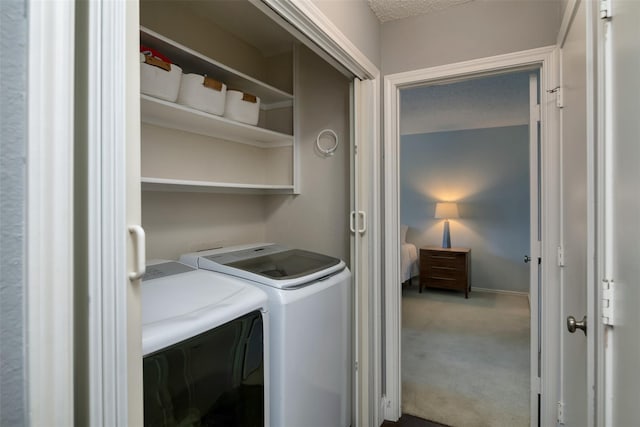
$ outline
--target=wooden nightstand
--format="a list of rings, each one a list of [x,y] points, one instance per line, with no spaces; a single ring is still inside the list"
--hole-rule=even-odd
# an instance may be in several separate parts
[[[471,249],[467,248],[453,248],[428,247],[420,249],[420,276],[419,293],[423,288],[435,288],[450,289],[464,291],[466,299],[471,289],[470,278],[470,255]]]

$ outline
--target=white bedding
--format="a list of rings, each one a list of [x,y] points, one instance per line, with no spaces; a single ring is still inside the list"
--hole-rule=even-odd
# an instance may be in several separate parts
[[[413,277],[418,275],[418,258],[417,249],[415,245],[410,243],[401,243],[401,284]]]

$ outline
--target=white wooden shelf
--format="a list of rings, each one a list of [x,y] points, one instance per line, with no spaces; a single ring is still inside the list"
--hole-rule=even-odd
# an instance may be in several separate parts
[[[214,182],[162,178],[161,178],[142,177],[142,191],[156,191],[195,192],[226,193],[242,193],[253,194],[276,193],[292,193],[295,188],[291,185],[275,185],[249,184]]]
[[[190,73],[205,74],[224,83],[229,87],[236,88],[260,97],[261,103],[267,108],[272,104],[284,104],[293,102],[294,96],[225,65],[164,36],[144,27],[140,27],[140,43],[144,45],[155,49],[161,52],[182,68],[183,73]]]
[[[211,114],[182,105],[142,94],[141,99],[141,118],[143,123],[226,141],[254,146],[266,149],[281,147],[293,147],[291,158],[295,172],[296,148],[293,135],[278,132],[256,126],[249,125]],[[184,73],[192,73],[205,74],[233,87],[260,97],[262,109],[266,110],[293,106],[294,96],[229,67],[196,51],[151,30],[141,27],[140,32],[140,43],[157,50],[165,55],[182,68]],[[142,191],[187,192],[257,194],[294,194],[297,187],[292,184],[280,185],[251,183],[225,182],[225,174],[221,175],[223,182],[166,178],[161,176],[171,175],[171,172],[161,173],[153,172],[141,179]],[[171,165],[171,155],[165,154],[161,161],[168,161]],[[173,141],[161,140],[172,147]],[[211,155],[210,149],[201,150]],[[155,151],[161,146],[155,145]]]
[[[174,129],[230,141],[267,148],[293,145],[294,138],[293,136],[238,122],[219,116],[214,115],[182,105],[166,101],[146,95],[141,95],[141,112],[142,122],[166,128]]]

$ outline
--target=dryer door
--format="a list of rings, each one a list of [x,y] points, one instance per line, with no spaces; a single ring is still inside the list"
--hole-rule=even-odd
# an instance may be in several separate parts
[[[196,425],[253,426],[264,425],[264,359],[263,326],[261,312],[255,311],[218,327],[148,355],[143,360],[144,390],[144,425]]]

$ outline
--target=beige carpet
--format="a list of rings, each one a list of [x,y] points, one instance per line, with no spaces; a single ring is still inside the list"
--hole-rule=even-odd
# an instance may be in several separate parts
[[[529,305],[526,297],[473,291],[465,301],[463,293],[425,289],[420,295],[416,284],[403,290],[402,314],[402,408],[405,413],[456,427],[512,427],[529,426]]]

